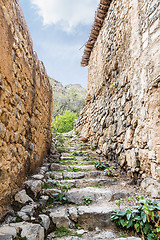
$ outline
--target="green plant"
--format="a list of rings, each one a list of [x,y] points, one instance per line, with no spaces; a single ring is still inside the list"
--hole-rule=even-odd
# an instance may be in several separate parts
[[[115,200],[115,204],[120,208],[121,204],[125,203],[124,202],[124,199],[120,198],[122,199],[119,199]]]
[[[51,185],[45,182],[42,187],[42,189],[49,189],[53,188]]]
[[[103,187],[98,184],[94,184],[96,185],[90,185],[90,187],[102,188]]]
[[[114,166],[113,166],[106,168],[105,172],[106,174],[106,175],[110,176],[114,176],[115,175],[114,170]]]
[[[68,229],[64,227],[61,227],[57,229],[56,228],[55,235],[58,239],[59,238],[71,235],[72,232]]]
[[[94,228],[90,226],[88,227],[88,231],[94,231]]]
[[[22,237],[17,234],[15,238],[13,239],[16,240],[27,240],[27,237]]]
[[[70,170],[73,172],[79,172],[81,170],[79,168],[75,167],[74,167]]]
[[[57,187],[61,189],[61,191],[69,192],[67,191],[72,187],[67,183],[60,183],[58,180],[56,183]]]
[[[50,173],[49,177],[52,179],[55,179],[55,177],[53,173]]]
[[[92,151],[96,149],[97,147],[97,145],[96,144],[92,144],[90,147],[90,148]]]
[[[84,203],[87,207],[90,203],[91,205],[92,199],[92,197],[88,196],[89,197],[85,196],[83,197]]]
[[[56,197],[56,201],[60,203],[60,204],[64,204],[68,202],[66,198],[66,192],[68,192],[68,190],[72,187],[67,183],[60,183],[58,180],[56,183],[57,187],[61,190],[61,194],[60,192]]]
[[[120,211],[116,210],[112,213],[111,220],[115,222],[119,227],[127,229],[134,230],[139,234],[141,234],[143,240],[159,240],[160,238],[160,201],[155,201],[148,199],[144,200],[144,196],[139,195],[134,198],[128,199],[130,201],[134,202],[136,206],[130,207],[128,207],[127,210],[123,211],[119,210]]]
[[[118,178],[117,177],[113,177],[114,182],[115,181],[118,181]]]
[[[69,236],[73,236],[82,237],[82,235],[81,234],[77,234],[77,233],[70,230],[64,227],[59,227],[61,228],[57,228],[55,232],[55,236],[56,238],[60,238]]]
[[[105,163],[99,161],[97,162],[96,162],[95,166],[97,170],[105,170],[106,168],[106,167]]]
[[[78,118],[77,114],[73,112],[69,111],[71,110],[66,110],[63,115],[60,115],[55,118],[52,123],[52,128],[53,132],[63,133],[68,132],[72,130],[74,125],[73,121]]]

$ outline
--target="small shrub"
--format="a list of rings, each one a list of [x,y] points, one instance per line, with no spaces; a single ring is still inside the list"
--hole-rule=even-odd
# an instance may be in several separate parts
[[[77,114],[73,112],[69,111],[71,110],[66,110],[63,115],[60,115],[55,118],[52,123],[52,128],[53,132],[64,133],[68,132],[72,130],[74,125],[73,121],[78,118]]]
[[[135,206],[127,208],[128,209],[124,211],[118,210],[120,211],[116,210],[112,213],[111,220],[115,222],[119,227],[127,229],[134,230],[139,234],[141,234],[143,240],[159,240],[160,238],[160,201],[155,201],[148,199],[144,200],[144,196],[139,196],[139,195],[135,197],[137,198],[131,198],[127,200],[134,202]],[[120,208],[120,202],[117,202],[117,204]]]

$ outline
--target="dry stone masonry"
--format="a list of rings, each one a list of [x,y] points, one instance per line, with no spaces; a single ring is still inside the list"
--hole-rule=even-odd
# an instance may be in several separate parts
[[[135,196],[140,193],[138,187],[132,184],[130,178],[126,176],[126,173],[120,169],[115,162],[107,162],[105,157],[91,150],[89,144],[81,142],[78,136],[73,131],[66,134],[60,135],[54,139],[59,146],[60,153],[55,152],[54,143],[52,144],[50,153],[36,175],[31,175],[19,192],[15,194],[12,206],[12,210],[0,227],[0,239],[5,240],[13,240],[17,239],[36,240],[96,240],[100,239],[107,240],[141,240],[141,237],[135,236],[134,232],[128,232],[125,238],[119,238],[125,235],[123,230],[117,228],[110,218],[113,211],[119,207],[114,203],[116,199],[126,198],[121,208],[128,206],[127,200],[128,196]],[[110,167],[114,165],[114,169],[112,175],[108,175],[107,171],[97,170],[94,163],[97,162],[106,162],[106,166]],[[63,144],[58,141],[64,139]]]
[[[138,173],[143,178],[150,176],[154,179],[160,182],[160,18],[160,2],[156,0],[113,0],[110,5],[108,12],[91,53],[88,65],[89,72],[88,87],[88,92],[86,100],[86,106],[83,110],[77,124],[77,128],[83,137],[90,140],[93,144],[98,146],[102,153],[106,155],[109,160],[118,160],[121,166],[126,168],[131,176],[137,177]]]
[[[11,201],[11,197],[23,183],[27,175],[34,171],[42,162],[43,156],[44,158],[50,149],[51,135],[51,127],[52,91],[45,68],[42,62],[39,61],[37,56],[33,49],[33,44],[18,1],[16,0],[1,0],[0,3],[0,213],[4,208],[5,204]]]

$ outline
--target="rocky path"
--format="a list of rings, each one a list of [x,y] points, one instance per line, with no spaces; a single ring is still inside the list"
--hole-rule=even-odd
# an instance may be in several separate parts
[[[0,240],[11,240],[15,239],[24,240],[42,240],[46,239],[50,240],[54,239],[61,240],[96,240],[100,239],[109,240],[113,239],[132,240],[137,240],[137,237],[132,237],[133,233],[126,233],[122,232],[111,222],[110,217],[113,210],[118,208],[114,201],[123,198],[127,198],[138,194],[138,189],[127,177],[125,173],[121,171],[115,163],[106,162],[105,158],[94,150],[94,146],[84,143],[73,133],[68,133],[64,137],[58,136],[56,142],[57,148],[60,153],[56,153],[53,145],[50,156],[46,159],[43,165],[35,175],[25,182],[24,186],[15,196],[11,212],[0,227]],[[105,162],[106,171],[95,169],[95,163]]]

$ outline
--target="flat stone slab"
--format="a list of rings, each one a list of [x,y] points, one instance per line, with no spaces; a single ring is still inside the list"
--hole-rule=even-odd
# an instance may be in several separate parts
[[[129,237],[125,238],[117,238],[114,240],[141,240],[141,238],[137,237]]]
[[[66,197],[69,202],[71,202],[75,204],[84,204],[83,196],[84,197],[91,197],[93,202],[103,201],[101,200],[103,200],[107,202],[111,200],[112,196],[112,192],[105,189],[94,188],[90,187],[85,187],[87,188],[73,189],[69,190],[66,194]]]
[[[64,172],[63,175],[64,178],[80,179],[85,177],[85,173],[83,172]]]
[[[40,224],[35,224],[23,222],[19,222],[21,223],[13,223],[6,225],[5,225],[2,227],[0,227],[0,235],[4,234],[7,235],[11,235],[15,238],[18,233],[21,233],[21,237],[27,237],[27,239],[32,240],[44,240],[44,228],[39,225]]]
[[[111,218],[111,213],[117,208],[111,207],[110,208],[108,207],[105,208],[105,206],[100,207],[94,206],[81,206],[79,207],[78,208],[78,225],[83,228],[86,229],[90,228],[94,229],[97,227],[100,229],[113,229],[117,226],[111,221],[110,216]]]
[[[159,183],[155,180],[151,178],[148,178],[144,179],[141,183],[141,188],[151,195],[151,197],[160,199],[160,183]]]
[[[91,179],[93,178],[87,179],[84,178],[80,179],[75,179],[63,180],[59,180],[59,182],[63,184],[63,183],[67,183],[72,187],[78,188],[91,187],[96,187],[96,185],[103,186],[101,187],[105,186],[109,186],[108,187],[113,185],[117,185],[117,182],[116,182],[111,179],[104,178],[100,178],[96,179],[96,178]],[[55,180],[48,180],[47,183],[53,186],[56,186],[56,182],[58,181]]]
[[[52,171],[56,171],[61,170],[61,171],[69,169],[70,167],[65,165],[55,164],[57,163],[52,163],[51,168]]]
[[[12,235],[0,235],[0,240],[13,240],[13,239]]]
[[[19,202],[20,203],[25,204],[29,202],[33,202],[33,201],[27,194],[25,190],[22,190],[18,192],[15,196],[15,201]]]
[[[33,192],[35,197],[37,196],[37,195],[41,190],[42,185],[42,181],[40,180],[27,180],[29,181],[25,181],[25,183],[24,183],[27,189],[29,189]]]
[[[5,236],[6,234],[7,237],[11,236],[16,237],[16,236],[19,231],[16,231],[18,230],[14,227],[9,225],[4,225],[0,227],[0,236]]]
[[[52,221],[56,226],[58,228],[62,227],[69,228],[70,222],[69,218],[68,217],[67,210],[66,208],[62,206],[63,207],[59,207],[52,209],[54,210],[51,210],[50,216],[52,219]]]

